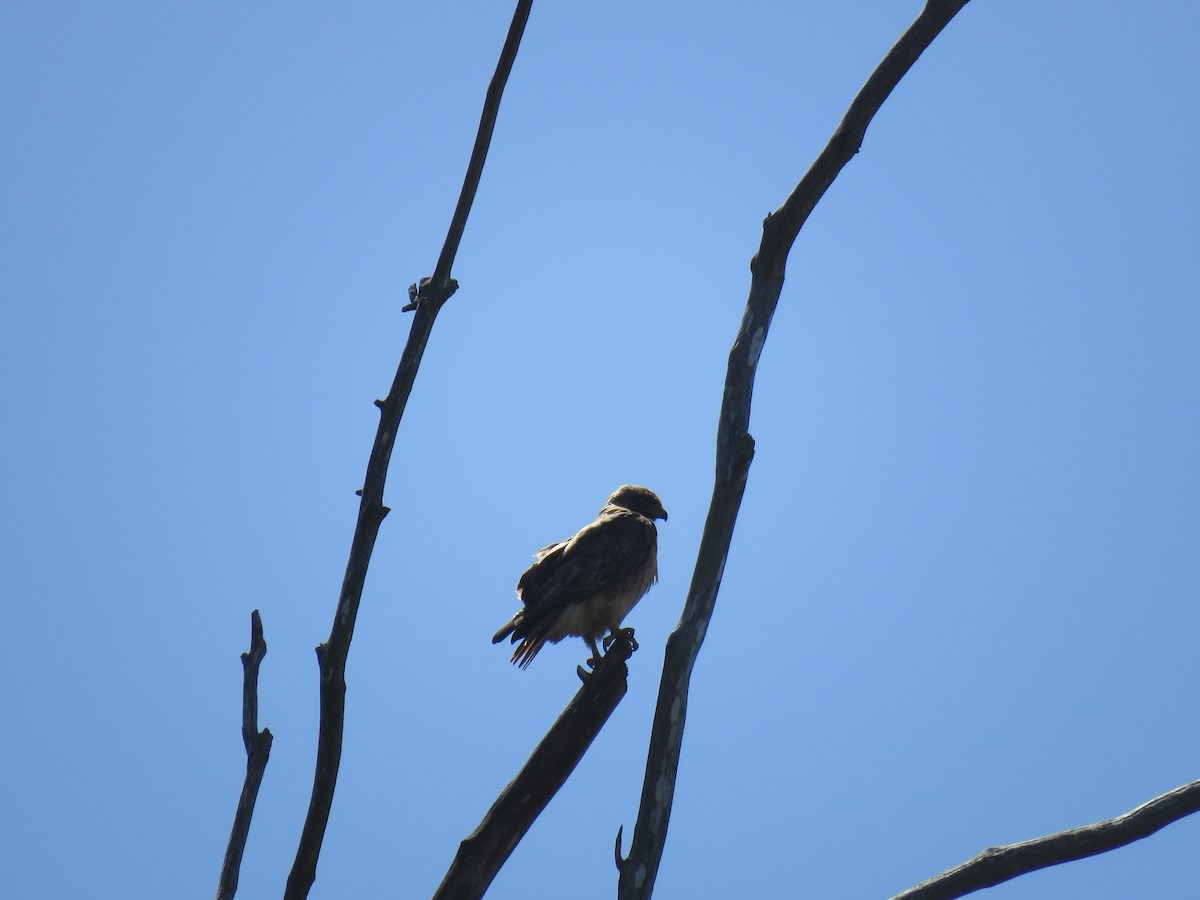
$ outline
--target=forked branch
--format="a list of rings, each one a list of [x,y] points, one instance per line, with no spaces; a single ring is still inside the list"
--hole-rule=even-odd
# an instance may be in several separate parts
[[[921,13],[867,80],[824,150],[781,207],[764,222],[762,242],[752,262],[752,278],[747,305],[730,354],[718,429],[714,491],[681,621],[668,639],[639,811],[628,859],[619,861],[619,896],[620,900],[647,900],[652,894],[666,838],[682,742],[691,673],[712,614],[755,446],[748,430],[755,371],[782,288],[788,254],[807,217],[840,172],[859,149],[870,121],[900,80],[967,0],[929,0]]]

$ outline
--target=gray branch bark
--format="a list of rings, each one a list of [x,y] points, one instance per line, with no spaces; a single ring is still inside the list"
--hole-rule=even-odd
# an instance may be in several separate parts
[[[410,304],[403,308],[416,312],[388,397],[376,403],[380,410],[380,420],[365,474],[358,517],[330,635],[316,650],[319,662],[320,706],[317,758],[310,804],[284,896],[286,900],[304,900],[316,878],[316,867],[329,817],[341,758],[345,707],[345,668],[369,563],[381,522],[389,510],[383,505],[384,488],[396,434],[437,314],[458,287],[450,273],[481,176],[502,97],[533,1],[519,0],[496,70],[489,86],[471,159],[449,231],[433,275],[410,288]]]
[[[781,207],[764,222],[761,245],[751,264],[752,278],[747,305],[729,357],[718,431],[714,490],[688,595],[680,622],[668,639],[638,816],[628,859],[618,858],[620,900],[647,900],[652,894],[667,834],[684,729],[691,674],[711,618],[755,447],[748,428],[756,368],[783,285],[787,257],[801,227],[832,182],[861,146],[869,123],[897,83],[968,0],[931,0],[867,80],[823,151]]]
[[[1157,797],[1119,817],[1025,842],[990,848],[971,860],[898,895],[891,900],[951,900],[1040,869],[1100,854],[1149,836],[1167,825],[1200,811],[1200,779]]]

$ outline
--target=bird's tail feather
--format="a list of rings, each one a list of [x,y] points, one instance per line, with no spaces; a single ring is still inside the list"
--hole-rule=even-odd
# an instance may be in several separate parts
[[[545,639],[537,639],[530,637],[526,637],[518,646],[512,657],[511,662],[517,665],[522,669],[526,669],[545,643]]]
[[[513,619],[503,626],[492,638],[492,643],[499,643],[512,634],[522,622],[523,616],[519,611],[513,618]],[[515,642],[516,637],[512,638]]]

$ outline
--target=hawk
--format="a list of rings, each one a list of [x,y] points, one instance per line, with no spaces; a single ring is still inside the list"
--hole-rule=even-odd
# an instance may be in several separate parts
[[[626,485],[619,488],[608,499],[595,520],[568,539],[550,545],[534,554],[537,561],[520,576],[516,591],[524,606],[492,637],[495,644],[510,636],[512,644],[520,641],[510,661],[526,668],[546,642],[556,643],[568,636],[581,636],[594,654],[589,662],[595,664],[601,656],[596,641],[608,631],[615,637],[625,616],[657,580],[657,531],[653,520],[669,518],[658,496],[644,486]]]

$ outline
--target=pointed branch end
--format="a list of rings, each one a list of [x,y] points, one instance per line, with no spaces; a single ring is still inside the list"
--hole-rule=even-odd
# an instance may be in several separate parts
[[[614,859],[618,872],[623,872],[628,860],[628,857],[623,857],[621,850],[623,834],[623,825],[619,826],[615,841],[614,852]]]
[[[264,638],[263,627],[259,610],[254,609],[251,616],[251,640],[249,649],[241,654],[241,660],[244,667],[253,667],[255,675],[258,665],[267,652],[267,645]]]

